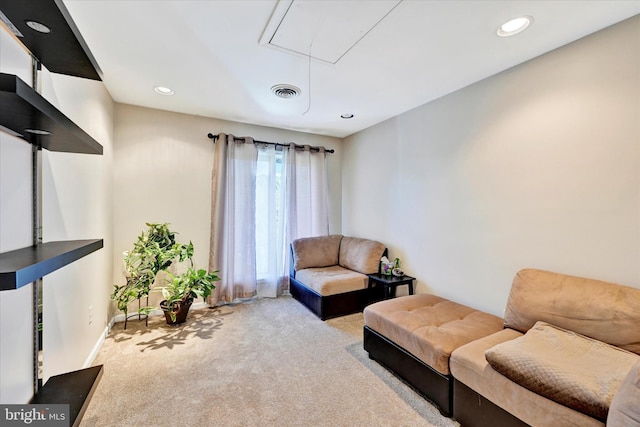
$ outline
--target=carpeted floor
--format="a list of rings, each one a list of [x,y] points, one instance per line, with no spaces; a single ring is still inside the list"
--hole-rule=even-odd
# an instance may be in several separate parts
[[[362,313],[322,322],[290,296],[276,299],[263,299],[211,309],[191,310],[187,323],[177,327],[165,326],[164,318],[153,317],[145,329],[144,322],[131,322],[125,332],[122,323],[115,324],[94,363],[104,365],[104,374],[84,417],[81,426],[360,426],[459,426],[456,422],[441,416],[434,407],[382,367],[369,359],[362,347]]]

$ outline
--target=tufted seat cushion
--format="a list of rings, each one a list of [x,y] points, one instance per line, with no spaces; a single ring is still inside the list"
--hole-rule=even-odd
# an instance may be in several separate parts
[[[352,291],[366,289],[368,284],[368,276],[357,272],[335,265],[334,266],[315,268],[307,268],[300,270],[296,273],[296,278],[308,287],[323,296],[334,295]]]
[[[423,362],[444,375],[449,375],[449,357],[455,349],[465,344],[499,331],[503,328],[503,319],[431,294],[416,294],[383,301],[370,305],[364,311],[364,321],[367,326],[406,350]]]

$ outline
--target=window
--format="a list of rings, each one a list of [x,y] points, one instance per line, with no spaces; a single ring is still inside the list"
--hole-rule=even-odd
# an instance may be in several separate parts
[[[284,195],[283,158],[285,152],[274,150],[272,146],[266,149],[259,149],[256,170],[256,217],[256,272],[258,281],[268,281],[276,278],[283,260],[282,251],[284,236],[284,208],[285,204]]]

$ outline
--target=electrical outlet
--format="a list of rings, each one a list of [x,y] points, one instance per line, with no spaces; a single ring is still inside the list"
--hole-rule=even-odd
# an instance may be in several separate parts
[[[90,305],[88,309],[89,319],[89,324],[92,324],[93,320],[93,307],[91,306]]]

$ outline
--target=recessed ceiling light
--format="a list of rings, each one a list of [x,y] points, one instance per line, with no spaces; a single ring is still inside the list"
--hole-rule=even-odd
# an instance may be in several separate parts
[[[520,17],[514,18],[501,25],[497,30],[497,34],[502,37],[512,36],[523,31],[533,22],[533,18],[530,16],[522,16]]]
[[[27,26],[36,31],[42,33],[47,34],[51,32],[51,29],[47,26],[39,22],[31,20],[26,20],[25,22]]]
[[[51,135],[51,132],[45,130],[35,129],[24,129],[25,132],[37,135]]]
[[[165,87],[161,86],[158,86],[154,87],[155,92],[159,93],[160,94],[169,96],[170,95],[174,95],[175,93],[172,89]]]
[[[344,119],[350,119],[354,117],[354,115],[349,113],[344,113],[346,114],[342,114],[340,117]]]

